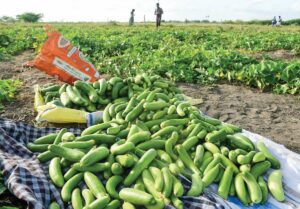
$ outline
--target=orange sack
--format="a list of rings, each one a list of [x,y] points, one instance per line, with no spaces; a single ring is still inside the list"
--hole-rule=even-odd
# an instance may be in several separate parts
[[[28,66],[35,67],[40,70],[45,72],[50,75],[56,77],[60,80],[64,82],[72,84],[74,81],[78,80],[89,81],[93,82],[99,79],[100,75],[93,65],[88,61],[86,59],[84,55],[80,52],[78,48],[74,46],[67,40],[57,31],[53,30],[53,28],[49,26],[45,26],[45,30],[48,36],[47,40],[42,47],[39,54],[34,60],[27,63]]]

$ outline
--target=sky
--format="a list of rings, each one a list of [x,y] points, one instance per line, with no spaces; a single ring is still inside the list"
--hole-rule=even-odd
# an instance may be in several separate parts
[[[41,13],[44,14],[43,21],[72,21],[76,22],[81,21],[105,22],[111,20],[124,22],[129,20],[130,12],[133,7],[136,11],[135,16],[135,21],[143,21],[145,15],[147,21],[154,21],[154,14],[155,6],[158,0],[47,0],[0,0],[0,16],[15,16],[20,13],[29,12]],[[208,0],[159,0],[160,4],[164,11],[163,20],[200,20],[207,19],[208,15],[210,20],[215,20],[219,21],[228,20],[242,20],[265,19],[271,19],[275,16],[281,15],[283,20],[300,18],[300,0]]]

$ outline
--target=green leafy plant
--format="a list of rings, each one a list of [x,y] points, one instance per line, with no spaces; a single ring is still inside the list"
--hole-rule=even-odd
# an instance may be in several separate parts
[[[9,80],[0,80],[0,109],[3,109],[3,102],[7,102],[11,101],[14,97],[18,87],[20,87],[22,83],[21,82],[20,80],[13,80],[7,79]]]

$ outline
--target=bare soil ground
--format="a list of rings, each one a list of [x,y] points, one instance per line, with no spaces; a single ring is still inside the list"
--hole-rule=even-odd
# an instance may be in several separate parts
[[[292,53],[292,52],[288,50],[281,49],[279,50],[271,51],[267,52],[257,53],[250,53],[241,51],[241,53],[245,54],[254,58],[258,60],[261,60],[266,56],[274,60],[282,59],[287,61],[294,60],[300,61],[300,56]]]
[[[56,79],[38,70],[32,68],[24,67],[23,64],[28,61],[32,60],[34,57],[34,53],[31,51],[27,51],[17,56],[15,56],[13,60],[6,62],[2,62],[0,65],[0,79],[20,79],[23,83],[18,92],[14,101],[6,105],[5,109],[0,112],[0,117],[4,118],[8,118],[17,121],[22,121],[32,125],[34,125],[34,119],[36,115],[33,108],[34,104],[34,85],[38,84],[43,85],[47,83],[59,83]]]

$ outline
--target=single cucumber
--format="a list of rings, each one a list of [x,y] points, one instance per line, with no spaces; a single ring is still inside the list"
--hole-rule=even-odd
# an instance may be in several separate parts
[[[101,147],[99,147],[95,149],[91,150],[81,158],[80,163],[81,166],[89,166],[99,161],[100,161],[105,158],[109,155],[109,150],[105,147],[99,146]]]
[[[73,209],[82,209],[83,207],[83,201],[81,195],[80,189],[79,188],[75,188],[77,189],[74,189],[72,193],[71,202]]]
[[[99,89],[98,94],[101,96],[105,93],[107,88],[107,84],[106,79],[102,78],[104,79],[101,79],[97,82],[99,82]]]
[[[97,176],[90,172],[85,172],[84,175],[84,180],[87,186],[96,198],[100,198],[104,196],[106,196],[106,191],[102,183],[98,177]]]
[[[161,137],[169,134],[173,132],[173,131],[177,131],[178,128],[174,126],[168,126],[164,128],[163,128],[151,136],[154,138],[160,136],[161,136]]]
[[[108,170],[110,167],[110,166],[109,162],[104,162],[106,163],[95,163],[90,166],[81,166],[81,164],[79,163],[74,163],[72,167],[74,169],[77,171],[82,172],[88,171],[91,172],[100,172]]]
[[[201,164],[203,160],[204,154],[204,149],[203,145],[199,145],[196,147],[196,151],[195,156],[193,160],[194,164],[198,167],[200,167]]]
[[[225,169],[225,170],[218,188],[218,194],[225,199],[227,199],[231,184],[233,177],[233,168],[229,166]]]
[[[255,178],[256,179],[260,176],[264,174],[271,166],[271,163],[268,161],[265,161],[261,162],[254,164],[251,168],[250,172]]]
[[[265,204],[267,202],[268,196],[268,187],[262,176],[261,175],[258,179],[258,183],[262,192],[262,199],[261,204]]]
[[[204,175],[202,179],[204,187],[206,187],[210,185],[215,180],[219,173],[220,168],[220,164],[217,164],[216,166],[211,169],[205,174]]]
[[[253,203],[260,203],[262,200],[262,192],[254,176],[249,172],[245,172],[243,173],[242,174],[243,178],[247,185],[248,190],[250,195],[250,198]]]
[[[131,142],[136,145],[137,144],[142,142],[147,141],[150,139],[150,134],[151,136],[150,132],[146,131],[141,131],[143,132],[139,132],[134,134],[129,137],[128,137],[127,141],[130,142]]]
[[[167,167],[163,168],[162,169],[163,180],[164,182],[163,193],[165,197],[169,197],[171,195],[173,186],[173,180],[172,175],[170,171]]]
[[[256,163],[261,162],[266,160],[266,157],[265,156],[262,152],[258,152],[253,156],[252,163]]]
[[[45,136],[43,136],[39,138],[34,141],[35,144],[51,144],[53,143],[55,139],[58,134],[56,133],[52,134],[49,134]]]
[[[80,172],[77,171],[77,170],[72,167],[68,170],[67,170],[65,174],[64,175],[64,179],[67,181]]]
[[[123,188],[120,192],[119,194],[121,199],[127,202],[129,202],[138,205],[151,205],[156,203],[155,198],[154,200],[153,196],[148,193],[138,190],[131,188]]]
[[[210,142],[206,142],[204,143],[203,144],[204,148],[214,154],[217,153],[221,153],[220,149],[214,144]]]
[[[48,150],[48,146],[51,144],[41,144],[29,143],[28,142],[27,147],[31,152],[44,152]]]
[[[242,173],[240,173],[236,175],[234,179],[234,184],[236,192],[237,195],[240,201],[246,206],[248,206],[250,202],[250,199],[249,194],[246,187],[245,182],[243,178]]]
[[[65,183],[64,178],[62,174],[62,171],[60,163],[60,158],[56,157],[52,159],[49,165],[49,175],[52,181],[55,185],[59,187],[63,187],[64,183]]]
[[[176,160],[177,159],[177,155],[174,152],[174,147],[176,144],[178,140],[179,136],[179,134],[175,131],[173,132],[172,133],[170,137],[169,137],[165,143],[165,149],[166,151],[170,156],[173,160]],[[155,140],[154,143],[156,143]]]
[[[157,149],[163,149],[165,147],[166,141],[164,140],[152,140],[148,141],[141,143],[138,145],[137,144],[137,148],[144,150],[148,150],[152,148]]]
[[[116,189],[118,185],[122,182],[123,178],[124,177],[118,176],[117,175],[115,176],[110,177],[106,183],[106,190],[110,196],[116,199],[119,199],[119,194]]]
[[[187,150],[185,151],[189,151],[189,150],[197,145],[199,141],[199,138],[197,136],[193,136],[191,137],[186,139],[182,144],[182,146]]]
[[[154,102],[147,102],[143,104],[144,109],[148,111],[156,111],[164,108],[170,105],[164,101],[156,101]]]
[[[282,172],[279,170],[275,170],[271,172],[268,177],[268,186],[269,190],[272,195],[276,200],[281,202],[285,200],[285,197],[283,189],[282,180]]]
[[[135,145],[131,142],[126,142],[126,143],[116,146],[112,146],[110,150],[112,154],[116,155],[125,154],[129,152],[135,148]]]
[[[39,161],[43,163],[48,161],[55,157],[57,157],[55,156],[57,155],[52,152],[48,150],[49,151],[46,151],[42,153],[40,153],[37,157]]]
[[[230,142],[231,146],[236,147],[234,148],[238,148],[251,152],[249,151],[253,151],[255,149],[253,143],[246,137],[240,134],[236,134],[234,135],[227,135],[227,138]]]
[[[161,123],[161,128],[163,128],[169,126],[175,126],[186,125],[190,120],[189,118],[185,118],[183,119],[173,119],[167,120]]]
[[[73,190],[79,183],[82,179],[83,175],[82,173],[79,173],[75,175],[66,182],[62,188],[61,192],[61,196],[64,202],[69,202],[71,199],[71,195]]]
[[[135,165],[131,171],[130,171],[128,175],[125,179],[124,181],[124,185],[127,186],[132,185],[132,184],[140,175],[144,169],[148,167],[150,163],[154,160],[157,155],[157,153],[155,149],[150,149],[143,154],[143,155]]]

